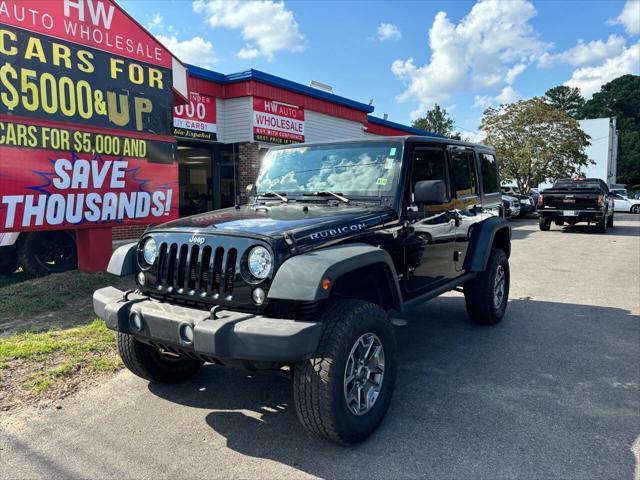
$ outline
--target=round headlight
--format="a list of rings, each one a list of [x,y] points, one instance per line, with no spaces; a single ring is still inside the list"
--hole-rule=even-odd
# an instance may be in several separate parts
[[[258,279],[263,279],[268,276],[272,267],[272,259],[271,255],[267,249],[261,246],[256,246],[249,251],[248,262],[249,272]]]
[[[157,254],[157,246],[155,240],[152,238],[148,238],[143,245],[143,258],[147,264],[152,265],[155,261]]]

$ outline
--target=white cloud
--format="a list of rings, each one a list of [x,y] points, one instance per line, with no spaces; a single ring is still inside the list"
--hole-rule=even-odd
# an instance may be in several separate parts
[[[150,20],[147,24],[147,28],[150,30],[158,29],[159,28],[163,28],[163,18],[159,13],[155,13],[152,17],[151,22]]]
[[[454,94],[463,91],[503,90],[498,94],[506,98],[512,90],[505,90],[527,66],[545,52],[550,46],[540,41],[529,21],[536,15],[536,10],[528,0],[509,1],[480,1],[474,5],[469,13],[456,24],[452,23],[444,11],[438,12],[429,31],[429,45],[431,52],[429,63],[420,67],[415,65],[413,58],[393,62],[391,69],[396,76],[406,82],[408,88],[396,98],[401,101],[416,99],[420,107],[411,113],[412,118],[416,118],[437,102],[442,102]]]
[[[619,55],[624,49],[625,44],[625,40],[622,36],[611,34],[606,41],[601,40],[597,40],[586,43],[580,38],[575,46],[563,52],[556,54],[545,53],[539,58],[538,65],[545,68],[561,63],[569,64],[577,67],[582,66],[594,65],[608,58]]]
[[[483,108],[494,107],[503,104],[516,102],[522,98],[522,95],[514,89],[511,85],[506,85],[497,96],[493,96],[487,95],[474,97],[474,106]]]
[[[204,40],[201,36],[196,36],[188,40],[179,41],[177,37],[173,35],[172,36],[156,35],[157,39],[180,60],[186,63],[208,68],[219,60],[215,53],[213,45],[210,41]]]
[[[305,49],[305,41],[292,12],[286,9],[284,2],[276,2],[269,0],[240,1],[236,0],[194,0],[193,5],[194,12],[205,15],[210,27],[222,27],[240,30],[243,38],[247,43],[238,53],[239,58],[250,59],[262,57],[272,61],[275,54],[279,51],[299,52]]]
[[[387,23],[381,22],[377,30],[377,36],[378,40],[382,41],[393,40],[399,40],[401,37],[401,33],[396,25]]]
[[[582,95],[586,98],[590,98],[593,94],[599,90],[602,85],[622,75],[629,74],[640,75],[640,42],[623,50],[619,55],[607,59],[601,64],[596,66],[579,68],[574,71],[571,78],[564,84],[568,86],[580,88]]]
[[[627,0],[626,4],[621,12],[617,17],[608,20],[608,25],[614,25],[618,24],[623,25],[629,35],[636,35],[640,34],[640,0]]]

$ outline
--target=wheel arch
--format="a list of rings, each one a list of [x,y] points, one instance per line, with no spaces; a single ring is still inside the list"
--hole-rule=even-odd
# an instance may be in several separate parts
[[[402,299],[394,265],[388,253],[384,249],[361,243],[353,243],[309,252],[292,257],[285,261],[276,272],[268,294],[268,298],[298,301],[318,301],[334,296],[364,300],[377,304],[384,308],[402,310]],[[321,284],[326,277],[331,281],[330,288],[325,290]],[[386,280],[381,283],[379,275]]]
[[[468,253],[465,258],[465,270],[472,272],[480,272],[485,270],[492,248],[498,248],[504,251],[508,258],[510,257],[511,247],[511,228],[507,221],[503,218],[497,217],[492,217],[478,224],[474,228],[469,243]]]

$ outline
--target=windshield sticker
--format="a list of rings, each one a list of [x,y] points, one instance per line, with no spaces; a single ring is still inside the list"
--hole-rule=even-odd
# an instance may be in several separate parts
[[[388,181],[388,179],[383,177],[381,177],[377,179],[376,184],[379,185],[383,186],[387,185]]]
[[[389,155],[391,156],[395,156],[396,154],[396,147],[394,147],[390,148],[390,150]]]

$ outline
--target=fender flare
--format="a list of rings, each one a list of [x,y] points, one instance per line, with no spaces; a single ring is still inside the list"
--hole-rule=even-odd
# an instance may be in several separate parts
[[[511,227],[507,220],[501,217],[491,217],[484,221],[473,226],[473,230],[471,236],[467,253],[464,264],[465,270],[471,272],[480,272],[485,270],[491,251],[492,244],[497,233],[502,230],[508,231],[508,242],[506,254],[509,258],[511,249]]]
[[[334,285],[336,280],[345,274],[360,268],[376,264],[381,264],[387,272],[387,279],[392,294],[394,309],[402,311],[402,297],[394,265],[388,252],[381,248],[362,243],[351,243],[312,251],[292,257],[285,261],[276,272],[267,296],[269,298],[299,301],[316,301],[328,298],[331,290],[324,290],[321,285],[323,278],[329,278]]]
[[[135,260],[135,255],[137,242],[133,242],[121,246],[114,251],[111,257],[107,268],[107,272],[117,276],[126,276],[135,273],[136,269]]]

